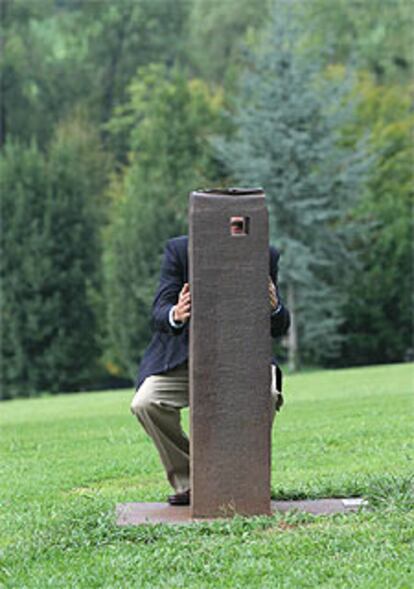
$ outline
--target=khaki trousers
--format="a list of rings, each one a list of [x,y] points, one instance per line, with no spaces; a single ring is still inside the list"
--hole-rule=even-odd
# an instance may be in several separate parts
[[[181,426],[180,415],[180,410],[189,405],[188,366],[183,365],[163,374],[149,376],[136,391],[131,404],[131,411],[137,418],[147,433],[153,440],[158,451],[169,481],[178,494],[189,489],[189,467],[190,463],[189,450],[189,440]],[[274,419],[275,413],[282,405],[283,399],[280,392],[276,391],[276,379],[275,368],[272,364],[271,371],[272,420]]]

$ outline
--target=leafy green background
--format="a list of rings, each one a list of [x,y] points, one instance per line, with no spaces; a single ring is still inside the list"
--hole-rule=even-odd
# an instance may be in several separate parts
[[[0,271],[2,319],[0,398],[130,386],[150,336],[150,310],[166,239],[187,231],[188,192],[200,186],[263,184],[268,200],[272,243],[280,249],[280,293],[296,319],[288,338],[277,343],[279,359],[287,360],[291,372],[308,366],[339,367],[413,361],[413,155],[412,56],[413,11],[407,0],[296,0],[173,0],[2,0],[1,9],[2,54],[0,58],[1,89],[0,116],[0,199],[2,218]]]

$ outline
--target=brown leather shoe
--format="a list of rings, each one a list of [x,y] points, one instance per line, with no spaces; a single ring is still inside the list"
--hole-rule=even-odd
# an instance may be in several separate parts
[[[168,497],[168,503],[173,506],[185,506],[190,504],[190,490],[187,490],[187,491],[180,493],[175,494]]]

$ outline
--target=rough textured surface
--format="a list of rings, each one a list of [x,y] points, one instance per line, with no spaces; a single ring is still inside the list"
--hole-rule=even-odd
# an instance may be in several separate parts
[[[190,229],[189,252],[192,313],[190,332],[190,404],[192,517],[211,517],[237,513],[247,515],[270,514],[270,440],[271,418],[270,391],[270,361],[271,353],[268,288],[269,249],[268,240],[268,217],[263,191],[243,194],[211,193],[192,193],[190,197]],[[248,217],[248,235],[231,236],[229,219],[234,216]]]
[[[117,524],[121,526],[132,525],[167,523],[176,524],[183,523],[187,524],[194,523],[199,520],[192,518],[190,512],[190,507],[173,507],[165,503],[128,503],[126,504],[118,504],[116,508]],[[274,513],[281,512],[296,511],[318,515],[328,515],[338,513],[344,513],[353,512],[365,506],[366,502],[362,499],[358,498],[352,498],[350,499],[326,499],[291,501],[271,501],[271,508]]]

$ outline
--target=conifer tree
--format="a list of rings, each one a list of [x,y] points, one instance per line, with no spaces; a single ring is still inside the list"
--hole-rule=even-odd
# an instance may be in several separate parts
[[[97,362],[100,355],[99,320],[98,312],[104,312],[98,298],[101,287],[101,248],[100,233],[105,213],[105,206],[102,200],[103,189],[106,183],[107,159],[100,147],[97,133],[91,130],[82,118],[75,119],[60,124],[49,150],[48,171],[50,182],[46,213],[46,219],[49,236],[49,256],[52,272],[47,283],[54,301],[53,316],[49,319],[55,327],[49,355],[48,377],[50,389],[56,391],[78,389],[88,385],[97,368]]]
[[[340,340],[339,328],[344,297],[341,278],[351,263],[346,238],[354,229],[345,219],[353,199],[357,195],[366,163],[356,148],[352,154],[342,146],[340,131],[349,117],[349,108],[344,106],[349,82],[338,82],[323,73],[317,63],[309,61],[296,50],[301,31],[290,18],[288,4],[277,3],[260,46],[247,56],[245,73],[242,80],[238,107],[231,118],[236,130],[231,140],[216,142],[220,155],[237,182],[247,185],[262,185],[267,193],[271,239],[281,252],[281,291],[292,315],[292,324],[289,337],[290,366],[297,369],[299,361],[320,362],[337,353]]]
[[[72,120],[70,124],[62,123],[50,147],[48,156],[41,154],[34,143],[28,148],[13,142],[7,144],[1,157],[2,237],[1,287],[3,319],[2,332],[2,374],[1,395],[7,397],[32,395],[42,391],[56,392],[79,389],[88,384],[96,369],[99,350],[97,331],[96,293],[100,288],[99,268],[100,264],[99,226],[102,212],[98,197],[105,181],[105,159],[97,146],[96,136],[88,130],[87,125]]]
[[[160,65],[142,69],[130,88],[130,100],[118,113],[110,126],[113,133],[126,136],[130,147],[130,161],[118,186],[105,244],[105,296],[107,303],[107,320],[108,334],[107,365],[113,372],[135,378],[139,359],[150,340],[151,328],[151,306],[159,274],[162,251],[168,238],[185,233],[187,229],[188,194],[193,189],[205,184],[212,172],[211,149],[206,138],[207,133],[217,128],[219,101],[210,95],[205,85],[195,80],[189,82],[178,70],[169,71]]]
[[[44,215],[44,205],[48,190],[47,165],[44,157],[39,151],[34,143],[29,147],[24,147],[16,142],[9,141],[2,152],[0,160],[2,226],[1,231],[1,242],[2,248],[0,260],[1,276],[1,377],[0,394],[2,399],[32,394],[38,388],[46,384],[43,379],[44,365],[44,351],[53,329],[48,319],[50,308],[54,301],[45,300],[46,277],[50,275],[51,267],[48,257],[48,238]]]
[[[348,288],[349,297],[345,309],[346,323],[341,327],[346,336],[342,351],[342,363],[369,364],[409,360],[414,358],[413,326],[414,228],[413,204],[414,168],[414,147],[413,143],[414,117],[410,96],[402,91],[401,86],[387,87],[376,84],[371,76],[363,75],[357,88],[360,99],[353,132],[358,138],[366,128],[370,130],[368,148],[375,157],[375,162],[368,177],[366,197],[358,208],[357,215],[370,220],[369,229],[360,234],[353,244],[361,265],[358,280],[351,281]]]

